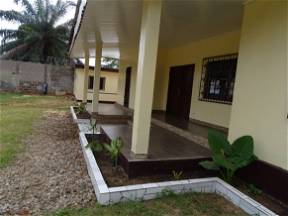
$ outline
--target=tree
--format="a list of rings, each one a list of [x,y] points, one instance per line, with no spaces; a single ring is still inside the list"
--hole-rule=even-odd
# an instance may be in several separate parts
[[[102,61],[102,66],[105,67],[112,69],[118,69],[119,65],[119,60],[114,58],[104,57],[102,57],[101,63]]]
[[[46,62],[51,58],[55,58],[62,59],[67,57],[67,52],[69,41],[69,35],[73,20],[70,20],[64,24],[58,25],[58,21],[67,13],[67,9],[71,6],[75,6],[74,2],[58,0],[55,5],[51,4],[49,0],[36,0],[32,3],[27,0],[14,0],[15,3],[20,4],[24,7],[24,10],[20,12],[14,11],[16,10],[6,11],[0,10],[0,19],[21,24],[17,30],[5,29],[0,29],[0,35],[2,38],[0,50],[1,59],[16,59],[25,61],[42,62],[42,63]]]

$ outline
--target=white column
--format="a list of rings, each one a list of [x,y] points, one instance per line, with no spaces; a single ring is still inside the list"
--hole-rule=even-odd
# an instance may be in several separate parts
[[[89,66],[89,49],[85,48],[85,56],[84,71],[84,77],[83,82],[84,80],[83,89],[83,97],[82,101],[86,103],[87,101],[87,96],[88,86],[88,82]]]
[[[158,46],[161,13],[162,1],[144,1],[143,6],[141,26],[141,31],[139,49],[138,62],[137,81],[136,88],[133,124],[132,145],[131,149],[134,154],[139,155],[146,155],[148,152],[150,131],[151,115],[155,74],[156,67]]]
[[[96,44],[95,51],[95,62],[94,75],[93,92],[92,109],[92,113],[96,113],[98,112],[99,96],[100,75],[101,71],[101,66],[102,48],[102,44],[101,42],[97,42]]]
[[[125,87],[125,80],[126,74],[127,62],[126,62],[120,58],[119,62],[118,83],[117,90],[118,88],[117,103],[124,105],[124,101]]]

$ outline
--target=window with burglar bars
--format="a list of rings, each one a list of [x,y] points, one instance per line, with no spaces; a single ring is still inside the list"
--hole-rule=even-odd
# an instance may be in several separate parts
[[[230,54],[228,55],[204,58],[203,60],[201,81],[200,88],[199,96],[199,100],[204,101],[219,103],[232,104],[235,79],[236,70],[237,64],[237,60],[238,54]]]

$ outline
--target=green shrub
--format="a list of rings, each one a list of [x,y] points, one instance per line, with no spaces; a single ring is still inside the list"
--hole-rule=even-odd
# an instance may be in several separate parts
[[[221,176],[226,182],[231,182],[233,178],[235,173],[238,169],[246,166],[256,159],[255,155],[253,154],[254,144],[253,138],[250,136],[243,136],[237,139],[231,144],[229,142],[224,135],[218,132],[214,131],[208,131],[208,141],[212,154],[212,161],[204,161],[200,162],[201,166],[209,170],[215,170],[220,171]]]
[[[80,114],[86,112],[87,111],[86,107],[87,103],[86,102],[82,102],[77,105],[79,106],[75,106],[75,110],[76,114]]]
[[[102,146],[101,142],[97,141],[99,140],[92,139],[92,141],[91,141],[84,147],[89,148],[95,153],[101,152],[103,150],[103,146]]]
[[[123,142],[122,142],[121,138],[116,138],[118,139],[112,140],[110,145],[108,144],[104,144],[104,146],[107,151],[108,152],[113,163],[113,166],[116,167],[118,166],[118,157],[120,153],[123,146]]]

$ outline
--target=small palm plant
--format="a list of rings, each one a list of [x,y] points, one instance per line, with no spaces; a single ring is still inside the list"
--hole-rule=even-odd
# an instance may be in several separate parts
[[[117,167],[118,165],[118,158],[120,153],[123,146],[123,142],[121,138],[116,138],[118,139],[112,140],[110,145],[108,144],[104,144],[105,149],[106,149],[109,154],[112,161],[114,167]]]
[[[97,132],[97,123],[96,119],[90,118],[89,122],[91,127],[90,130],[92,130],[92,133],[94,136],[95,132]]]
[[[183,172],[184,171],[177,171],[173,170],[172,173],[173,180],[180,180],[182,176]]]
[[[80,114],[86,112],[87,111],[86,107],[87,103],[86,102],[82,102],[78,104],[79,105],[75,107],[75,110],[76,114]]]
[[[214,131],[208,131],[208,141],[212,154],[212,161],[204,161],[200,162],[201,166],[209,170],[215,170],[220,172],[222,178],[227,182],[231,182],[233,178],[235,173],[238,169],[246,166],[256,159],[256,157],[253,153],[254,144],[252,136],[243,136],[237,139],[231,144],[229,142],[224,135],[218,132]]]
[[[84,147],[88,148],[92,148],[91,149],[94,153],[98,153],[102,151],[103,149],[103,147],[101,143],[98,139],[95,138],[96,133],[95,133],[97,128],[97,124],[96,120],[91,118],[90,120],[90,124],[92,132],[92,140]]]

